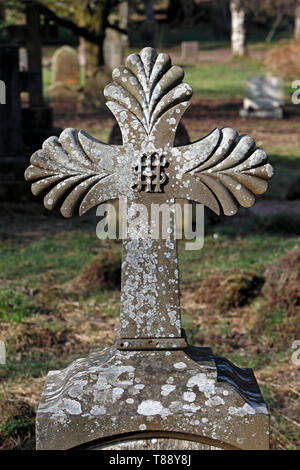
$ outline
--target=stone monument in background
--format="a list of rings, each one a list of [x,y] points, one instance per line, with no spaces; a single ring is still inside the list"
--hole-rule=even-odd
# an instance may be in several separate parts
[[[77,108],[78,98],[78,89],[80,85],[80,70],[78,54],[76,50],[69,46],[62,46],[55,51],[52,60],[52,83],[48,90],[51,101],[51,105],[55,108],[59,107],[62,109],[67,109],[71,110]]]
[[[69,46],[62,46],[56,50],[53,56],[52,61],[52,83],[60,82],[69,87],[79,85],[79,66],[78,55],[75,49]]]
[[[119,66],[123,63],[124,59],[124,41],[121,34],[117,31],[111,28],[107,28],[103,48],[104,58],[104,62],[106,66],[110,67],[112,69]]]
[[[92,351],[88,357],[76,360],[65,369],[49,372],[37,414],[37,449],[136,449],[140,448],[179,449],[267,449],[269,444],[269,415],[252,370],[238,368],[224,358],[214,356],[210,348],[190,346],[181,325],[178,264],[174,204],[176,199],[192,200],[206,206],[218,214],[234,215],[240,206],[249,207],[255,203],[255,194],[265,193],[272,170],[264,151],[256,147],[252,138],[246,135],[240,136],[231,128],[215,129],[205,137],[191,144],[175,147],[173,143],[177,127],[192,95],[192,87],[182,82],[184,73],[180,67],[172,66],[168,55],[147,47],[138,54],[129,55],[124,66],[113,69],[113,82],[105,88],[107,105],[118,121],[122,135],[122,145],[104,144],[82,131],[67,128],[60,136],[47,139],[42,148],[33,155],[25,176],[32,184],[33,194],[45,193],[44,204],[49,210],[58,205],[65,217],[81,214],[105,201],[120,198],[127,207],[124,220],[130,222],[140,206],[150,210],[156,204],[168,208],[170,216],[168,236],[152,237],[152,225],[149,219],[139,226],[143,236],[130,231],[123,240],[120,328],[114,346]],[[157,438],[155,446],[151,438]]]
[[[181,44],[181,60],[185,62],[194,63],[198,61],[199,51],[199,46],[198,41],[183,41]]]
[[[245,95],[243,104],[243,108],[240,112],[241,117],[277,118],[282,119],[283,117],[283,108],[285,103],[284,84],[282,77],[268,76],[254,77],[245,81]]]

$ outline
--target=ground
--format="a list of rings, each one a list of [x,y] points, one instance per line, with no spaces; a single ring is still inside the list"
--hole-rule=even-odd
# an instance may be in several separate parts
[[[250,58],[240,61],[221,60],[217,55],[216,60],[186,67],[186,81],[191,83],[195,91],[192,103],[183,120],[192,141],[198,139],[217,127],[232,126],[241,134],[248,133],[268,152],[275,174],[267,194],[258,198],[256,206],[249,210],[241,210],[234,218],[216,217],[206,211],[205,242],[201,252],[185,251],[183,242],[179,242],[181,300],[183,324],[191,344],[212,347],[214,354],[225,356],[239,366],[253,368],[271,413],[271,448],[276,449],[300,449],[299,365],[292,361],[293,342],[300,339],[299,315],[300,311],[300,201],[285,201],[287,187],[300,175],[300,107],[290,105],[287,83],[287,103],[285,119],[281,121],[241,119],[238,114],[241,103],[244,78],[262,72],[260,58]],[[81,218],[64,220],[59,212],[49,213],[31,195],[27,185],[20,201],[12,196],[1,205],[0,251],[0,337],[7,345],[7,365],[0,368],[0,448],[34,448],[34,416],[48,371],[66,366],[74,359],[87,354],[91,348],[112,344],[117,327],[120,301],[119,277],[121,246],[119,241],[105,241],[97,239],[95,231],[97,219],[93,210]],[[56,111],[55,126],[82,128],[106,142],[115,118],[107,111],[86,115],[78,113],[63,114]]]

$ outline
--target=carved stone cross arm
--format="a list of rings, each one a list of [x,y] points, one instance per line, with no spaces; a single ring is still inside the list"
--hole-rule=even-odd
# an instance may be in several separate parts
[[[32,183],[32,192],[37,195],[45,191],[44,206],[50,210],[59,203],[63,216],[70,217],[77,213],[81,215],[91,208],[103,202],[121,197],[127,200],[128,216],[136,204],[172,204],[175,199],[188,199],[203,204],[218,214],[233,215],[238,211],[238,206],[249,207],[255,203],[255,195],[266,192],[268,179],[272,177],[272,169],[263,150],[256,147],[253,139],[246,135],[240,136],[231,128],[216,129],[204,138],[189,145],[178,147],[173,146],[176,131],[183,114],[189,105],[192,94],[191,86],[182,82],[184,74],[180,67],[172,65],[168,55],[147,47],[138,54],[133,54],[128,57],[124,66],[114,69],[112,76],[114,81],[107,86],[104,93],[107,99],[107,105],[115,116],[121,129],[123,145],[108,145],[98,141],[81,130],[67,129],[58,138],[52,137],[46,140],[42,149],[32,154],[30,167],[25,171],[25,178]],[[147,240],[123,240],[120,348],[143,347],[156,339],[155,347],[182,347],[178,278],[178,266],[175,227],[173,220],[169,239]]]

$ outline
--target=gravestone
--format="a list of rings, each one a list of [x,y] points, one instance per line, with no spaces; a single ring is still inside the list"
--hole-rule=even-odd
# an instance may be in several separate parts
[[[185,62],[189,62],[193,63],[198,61],[199,49],[198,41],[183,41],[181,44],[181,60]]]
[[[283,79],[281,77],[269,76],[263,76],[259,77],[254,77],[245,81],[245,95],[243,105],[243,109],[241,109],[240,114],[243,117],[279,118],[283,118],[283,107],[285,103]]]
[[[52,83],[48,90],[51,102],[51,106],[55,109],[59,108],[65,112],[69,112],[77,109],[79,97],[78,90],[80,83],[80,79],[79,58],[76,50],[69,46],[62,46],[55,51],[52,60]]]
[[[79,86],[80,81],[79,78],[79,68],[78,55],[76,51],[72,47],[68,46],[62,46],[56,50],[53,56],[52,61],[52,75],[53,73],[52,81],[53,83],[60,82],[69,87],[74,86]]]
[[[155,204],[168,206],[171,214],[168,236],[142,237],[131,232],[123,240],[120,327],[114,346],[92,351],[88,357],[76,360],[65,369],[49,372],[37,414],[37,449],[171,448],[189,449],[267,449],[269,444],[269,415],[252,370],[238,368],[224,358],[213,355],[210,348],[189,346],[181,324],[177,248],[174,207],[175,199],[194,200],[219,214],[234,215],[240,206],[249,207],[255,203],[255,194],[265,193],[272,170],[264,151],[256,147],[253,139],[246,135],[240,136],[231,128],[216,129],[195,143],[173,147],[176,130],[183,114],[188,107],[192,92],[190,85],[182,82],[184,73],[180,67],[172,66],[168,55],[147,47],[138,54],[129,55],[124,66],[113,70],[113,82],[105,88],[106,104],[116,117],[122,133],[122,145],[103,144],[83,131],[65,129],[60,136],[46,139],[42,149],[33,154],[24,178],[32,183],[32,191],[35,195],[45,193],[44,204],[49,210],[60,204],[62,216],[71,217],[77,213],[82,214],[103,202],[119,198],[127,204],[126,221],[141,205],[149,210]],[[149,236],[152,227],[148,220],[142,228]]]
[[[108,27],[106,30],[106,34],[103,47],[104,58],[104,62],[106,66],[110,67],[110,69],[114,69],[114,68],[119,66],[123,63],[124,57],[124,43],[121,34],[117,31]]]
[[[21,47],[19,50],[19,69],[21,72],[24,71],[28,71],[29,66],[28,63],[28,57],[27,50],[25,47]]]
[[[0,104],[0,158],[21,155],[24,153],[25,147],[22,137],[22,122],[20,96],[21,85],[18,64],[18,47],[12,47],[0,46],[0,61],[1,65],[0,72],[0,79],[3,85],[4,97],[3,104]]]

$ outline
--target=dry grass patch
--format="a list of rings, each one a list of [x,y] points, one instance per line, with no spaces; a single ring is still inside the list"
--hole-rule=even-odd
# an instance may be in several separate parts
[[[207,304],[218,310],[227,310],[243,306],[249,304],[250,301],[258,295],[263,283],[263,279],[254,273],[237,269],[216,272],[204,280],[195,295],[196,302]]]
[[[100,257],[95,258],[84,268],[83,272],[72,280],[63,285],[64,291],[68,293],[90,294],[90,293],[105,287],[106,288],[119,288],[121,280],[121,261],[118,255],[113,252],[108,252]]]

